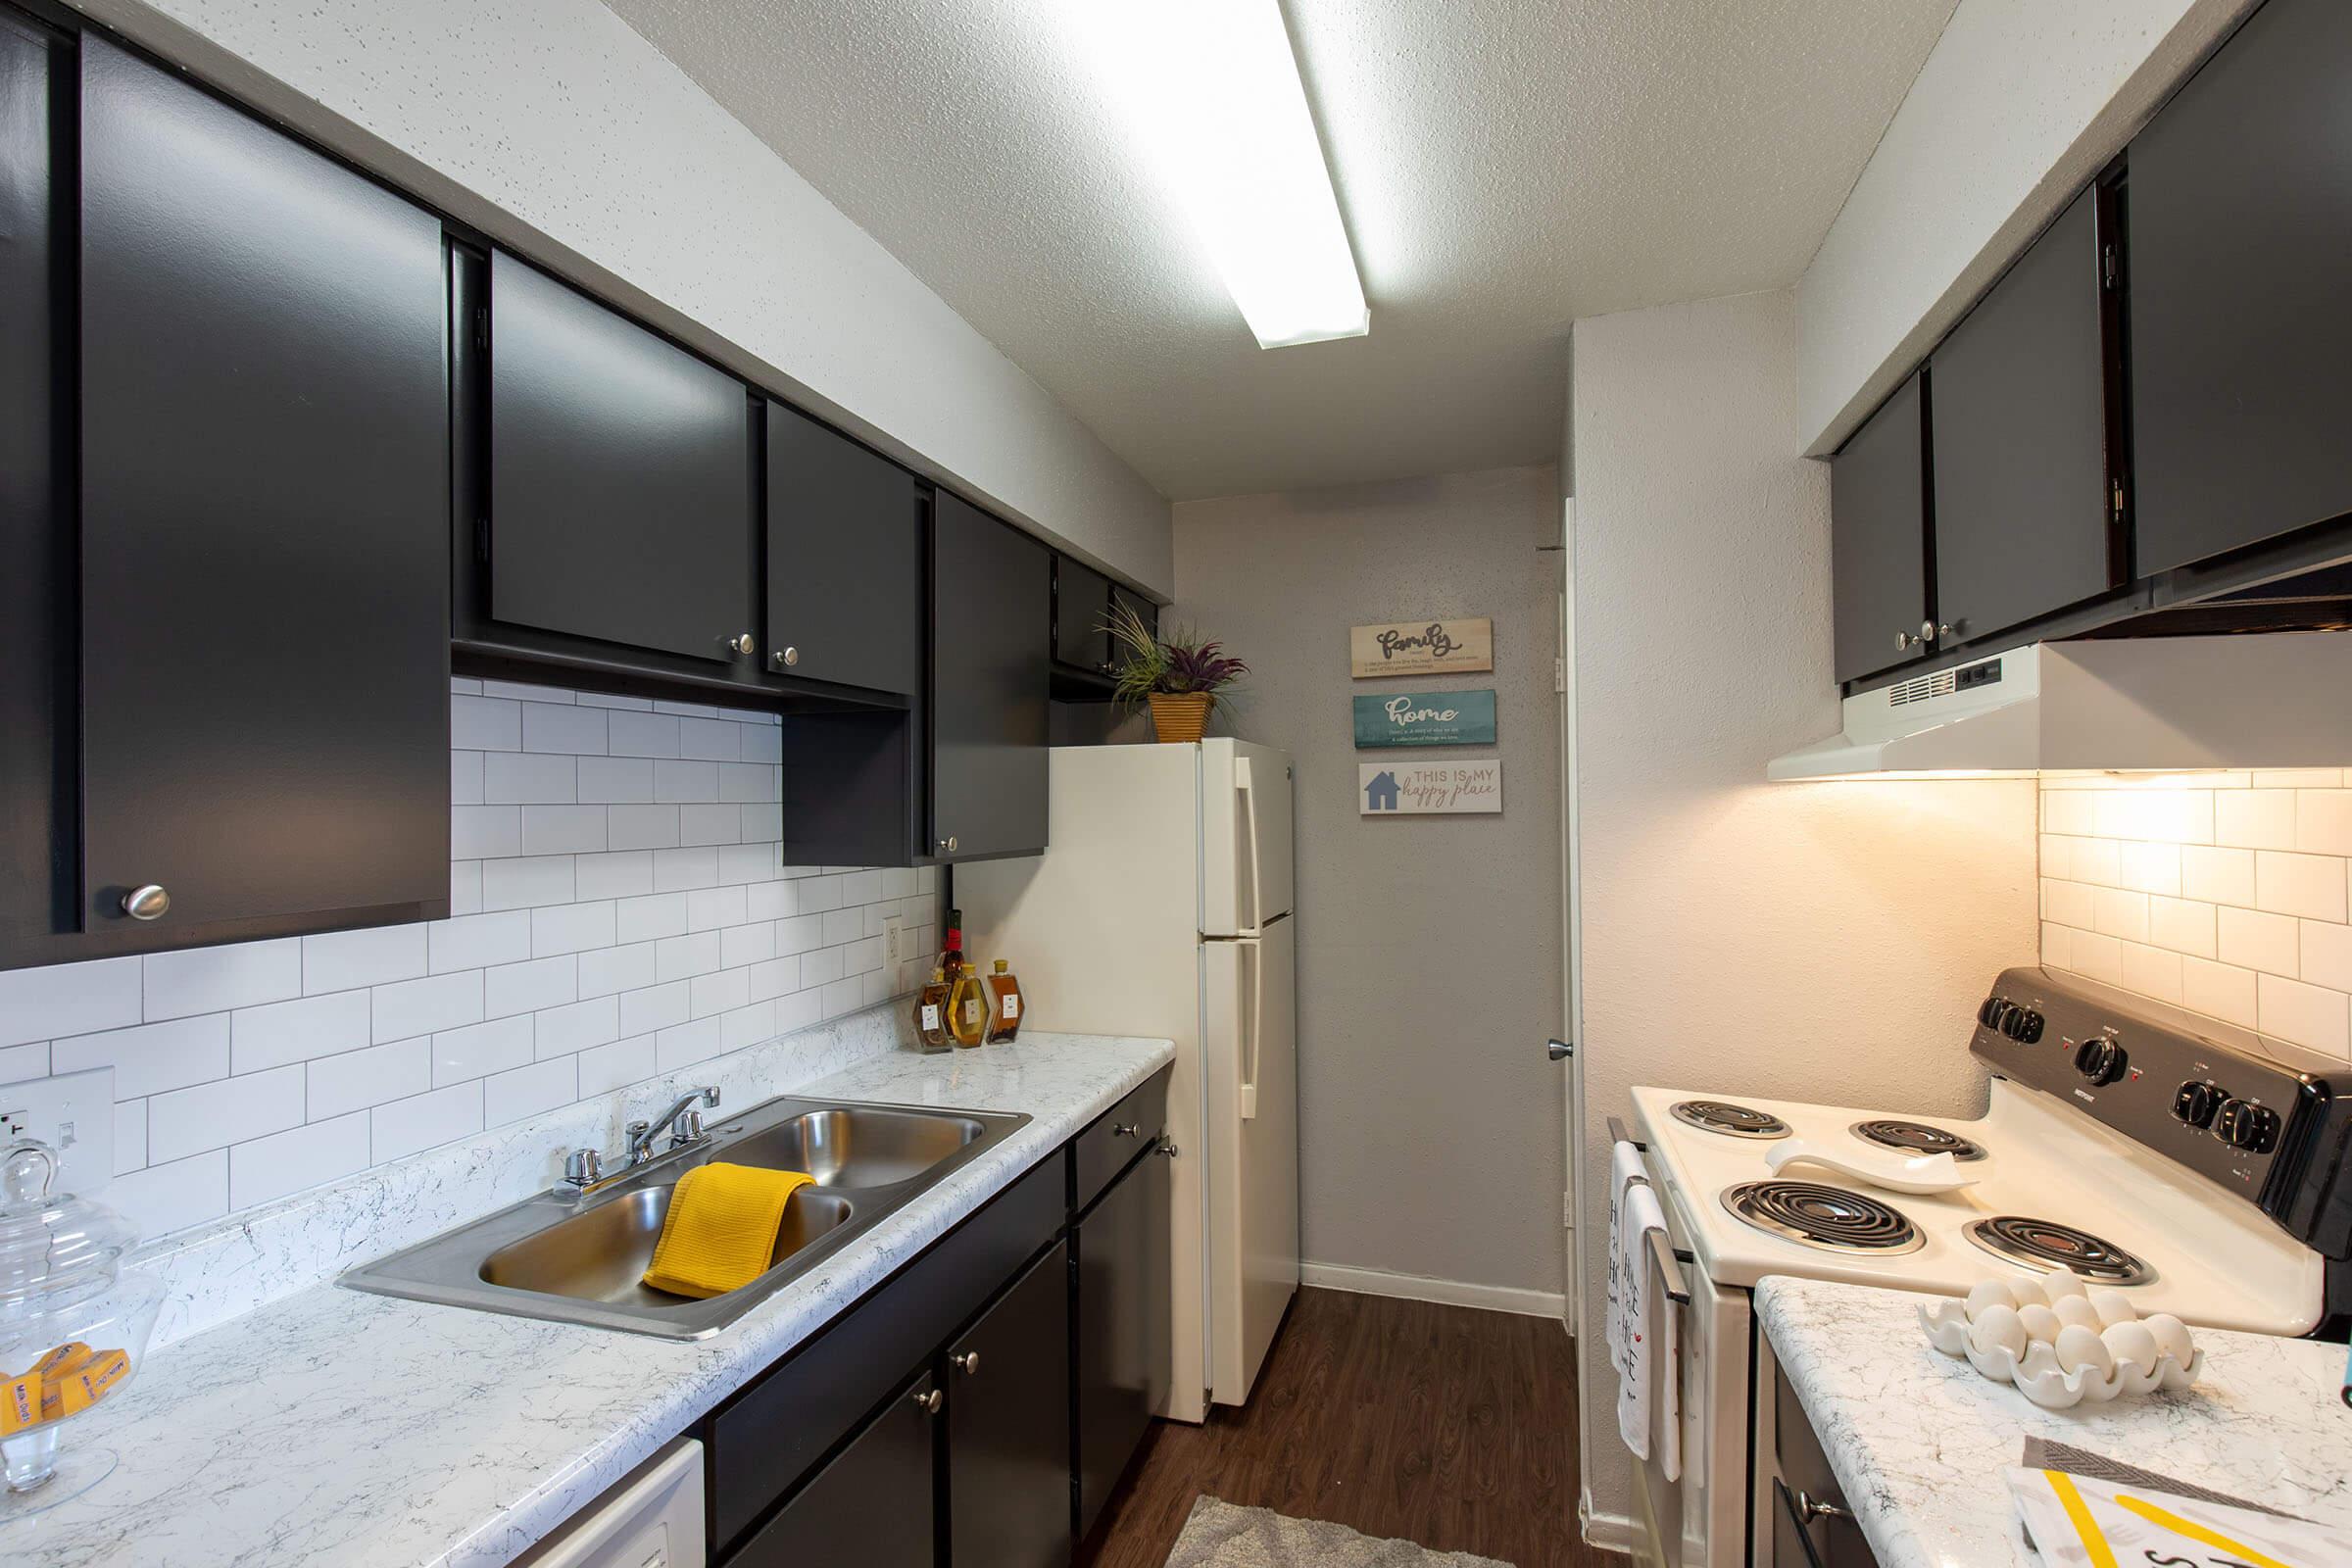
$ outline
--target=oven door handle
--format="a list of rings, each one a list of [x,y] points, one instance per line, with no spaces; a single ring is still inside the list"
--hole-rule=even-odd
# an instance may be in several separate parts
[[[1690,1297],[1676,1256],[1662,1231],[1652,1230],[1646,1236],[1650,1263],[1657,1272],[1662,1290],[1672,1302],[1684,1305],[1690,1304]]]

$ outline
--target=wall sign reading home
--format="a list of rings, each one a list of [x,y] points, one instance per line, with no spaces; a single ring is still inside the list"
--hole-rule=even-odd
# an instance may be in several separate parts
[[[1360,696],[1352,698],[1354,740],[1356,748],[1494,744],[1497,735],[1494,692],[1491,689],[1419,693],[1384,697]]]
[[[1499,813],[1503,808],[1499,759],[1451,764],[1402,764],[1359,763],[1359,815]]]
[[[1355,678],[1455,671],[1484,672],[1494,669],[1492,619],[1482,617],[1355,626],[1350,631],[1351,674]]]

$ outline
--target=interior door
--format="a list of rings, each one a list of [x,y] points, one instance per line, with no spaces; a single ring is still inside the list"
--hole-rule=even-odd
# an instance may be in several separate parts
[[[1258,938],[1207,943],[1208,1028],[1203,1051],[1209,1100],[1211,1369],[1212,1398],[1236,1405],[1246,1400],[1299,1280],[1295,922],[1284,915],[1269,922]]]

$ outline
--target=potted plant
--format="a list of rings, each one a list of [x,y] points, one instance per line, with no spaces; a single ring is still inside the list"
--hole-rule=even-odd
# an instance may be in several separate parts
[[[1126,708],[1148,703],[1158,741],[1185,744],[1200,740],[1218,693],[1249,671],[1246,662],[1223,655],[1220,641],[1200,641],[1191,627],[1179,627],[1174,635],[1162,640],[1132,607],[1121,602],[1104,624],[1123,656],[1114,675],[1114,694]]]

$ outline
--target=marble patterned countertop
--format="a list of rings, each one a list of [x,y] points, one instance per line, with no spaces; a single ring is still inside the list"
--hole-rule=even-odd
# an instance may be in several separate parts
[[[397,1299],[321,1284],[154,1351],[119,1408],[93,1411],[69,1441],[115,1448],[121,1468],[87,1495],[0,1530],[0,1559],[17,1568],[192,1568],[333,1563],[339,1568],[495,1568],[526,1548],[1069,1138],[1174,1055],[1167,1041],[1046,1035],[939,1056],[894,1050],[788,1092],[814,1097],[1028,1113],[1032,1122],[716,1336],[688,1344]]]
[[[1842,1491],[1883,1568],[2003,1568],[2039,1562],[2023,1542],[2003,1473],[2021,1461],[2024,1438],[2031,1433],[2352,1531],[2352,1412],[2338,1398],[2346,1351],[2339,1346],[2215,1330],[2196,1331],[2207,1368],[2194,1389],[2051,1412],[1929,1347],[1918,1326],[1914,1294],[1773,1276],[1760,1283],[1753,1303],[1771,1345],[1822,1441]]]

